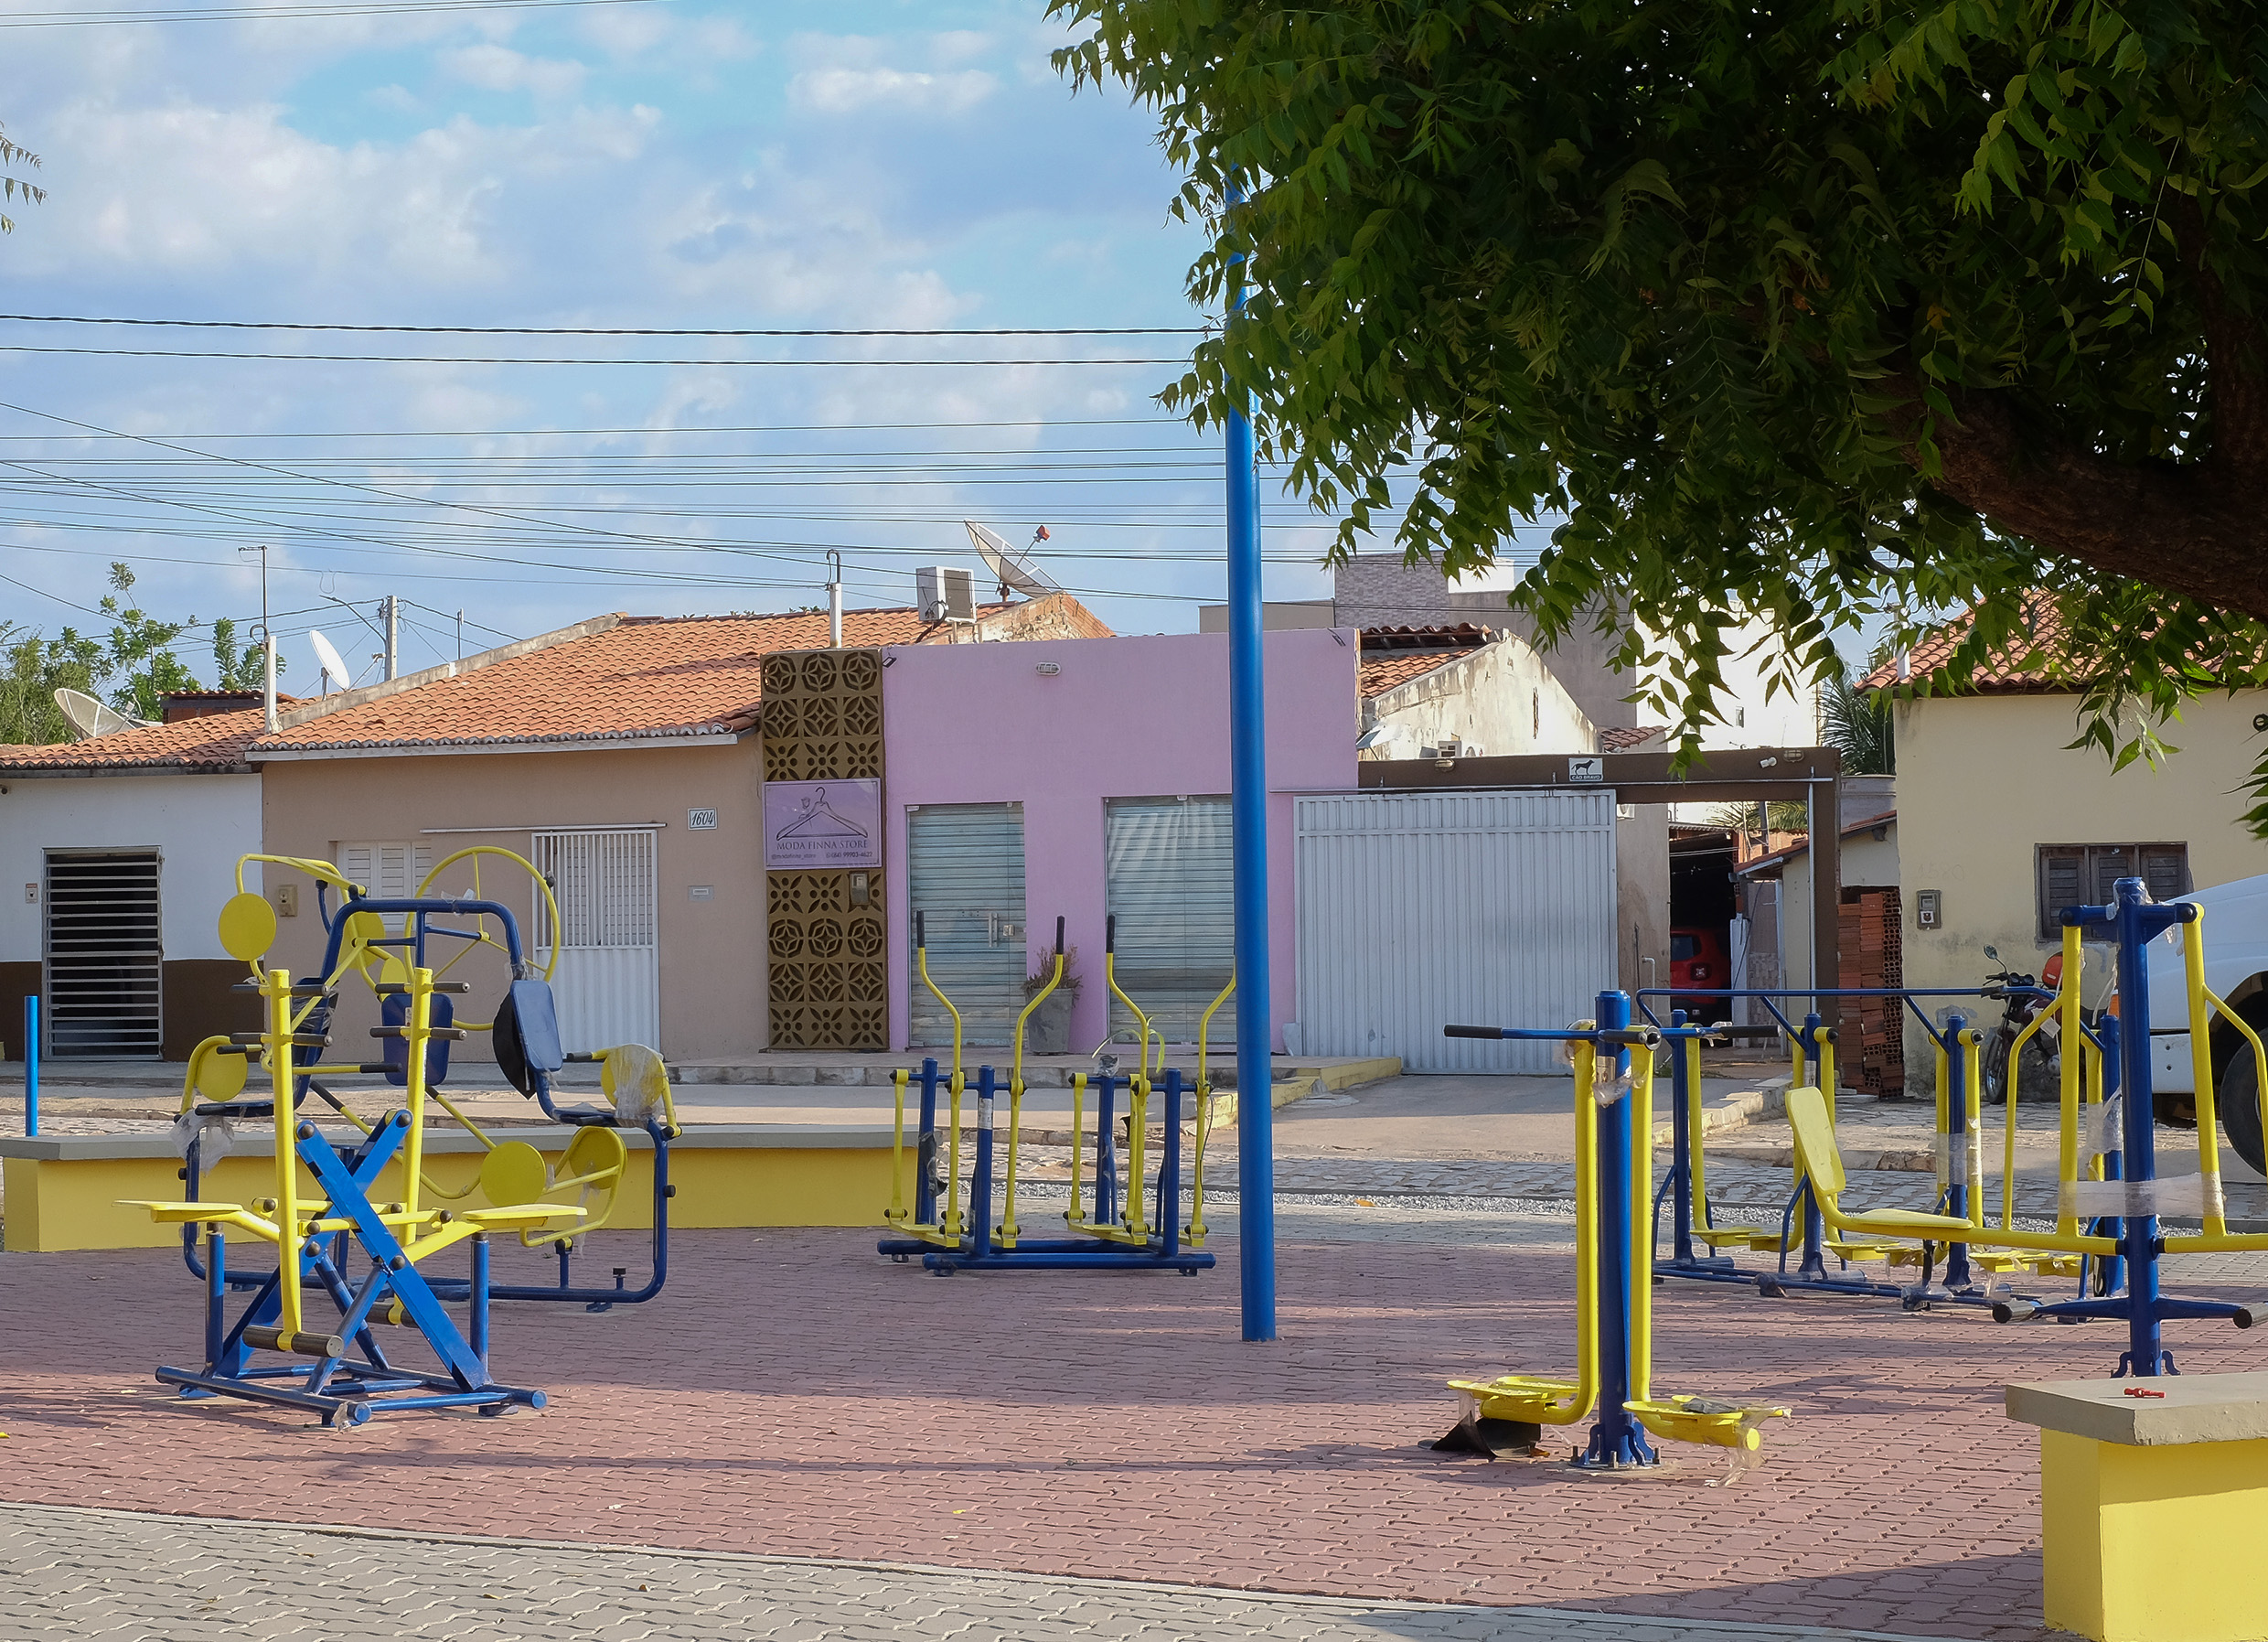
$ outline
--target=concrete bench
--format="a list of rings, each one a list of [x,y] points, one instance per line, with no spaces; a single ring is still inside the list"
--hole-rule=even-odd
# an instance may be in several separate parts
[[[2268,1597],[2263,1597],[2256,1561],[2268,1539],[2268,1372],[2063,1381],[2006,1387],[2007,1416],[2040,1428],[2046,1623],[2103,1642],[2252,1642],[2268,1635]]]

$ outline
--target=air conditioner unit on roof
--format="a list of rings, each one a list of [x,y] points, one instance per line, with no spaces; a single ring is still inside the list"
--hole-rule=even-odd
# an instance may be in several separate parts
[[[916,604],[923,622],[974,621],[973,573],[965,568],[936,566],[916,569]]]

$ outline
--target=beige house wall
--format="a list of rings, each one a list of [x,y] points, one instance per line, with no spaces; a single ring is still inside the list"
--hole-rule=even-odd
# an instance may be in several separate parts
[[[270,853],[332,860],[340,842],[361,841],[423,841],[433,846],[435,861],[471,844],[496,844],[527,855],[532,831],[563,827],[658,827],[657,877],[661,1050],[677,1060],[742,1056],[764,1048],[767,1038],[765,881],[761,858],[761,759],[753,735],[737,746],[485,755],[349,757],[266,762],[262,783],[264,846]],[[278,868],[267,877],[271,900],[286,882],[301,884],[298,917],[282,919],[273,961],[301,975],[319,962],[322,931],[306,882]],[[507,977],[500,957],[482,950],[450,972],[475,984],[459,1013],[487,1021]],[[481,890],[519,914],[523,939],[532,939],[530,887],[524,873],[484,863]],[[366,1029],[377,1020],[371,999],[349,993],[337,1016],[340,1057],[377,1058]],[[469,863],[447,874],[436,888],[457,894],[470,888]],[[690,832],[687,813],[696,807],[718,811],[716,830]],[[492,1059],[484,1034],[455,1046],[465,1059]],[[711,886],[711,899],[692,900],[694,885]]]
[[[2268,692],[2245,692],[2194,701],[2166,737],[2183,749],[2156,771],[2139,761],[2116,773],[2100,751],[2065,748],[2079,732],[2078,698],[2068,694],[2021,694],[1928,699],[1901,704],[1897,711],[1899,881],[1905,912],[1904,971],[1909,987],[1975,986],[1990,966],[1981,949],[1990,942],[2014,968],[2036,971],[2052,949],[2038,939],[2035,880],[2038,844],[2184,842],[2194,885],[2200,888],[2268,873],[2268,847],[2247,832],[2245,784],[2268,739],[2252,726],[2255,715],[2268,711]],[[1921,931],[1915,923],[1918,894],[1931,888],[1942,893],[1942,928]],[[1918,1029],[1909,1025],[1908,1067],[1929,1067]]]

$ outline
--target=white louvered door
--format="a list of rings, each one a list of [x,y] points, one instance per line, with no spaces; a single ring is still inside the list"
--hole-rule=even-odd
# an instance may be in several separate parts
[[[559,944],[559,966],[552,982],[562,1046],[569,1053],[586,1053],[627,1043],[664,1050],[659,1033],[656,834],[650,828],[604,831],[564,830],[533,833],[531,859],[552,890],[559,906],[560,928],[554,933],[540,891],[535,894],[531,955],[539,964],[548,961],[553,941]]]

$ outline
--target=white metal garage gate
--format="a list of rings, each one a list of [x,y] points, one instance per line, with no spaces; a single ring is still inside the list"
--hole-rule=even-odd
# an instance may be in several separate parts
[[[624,1044],[640,1044],[660,1051],[657,908],[657,834],[650,829],[543,831],[531,834],[532,862],[554,891],[562,928],[554,932],[540,892],[535,892],[530,955],[539,964],[548,961],[552,941],[559,941],[559,965],[553,982],[562,1048],[571,1053],[586,1053]]]
[[[1443,1038],[1445,1023],[1556,1027],[1593,1014],[1596,993],[1616,981],[1615,796],[1610,790],[1427,793],[1371,793],[1295,798],[1300,1049],[1310,1056],[1398,1056],[1408,1071],[1552,1072],[1560,1065],[1557,1045]]]

